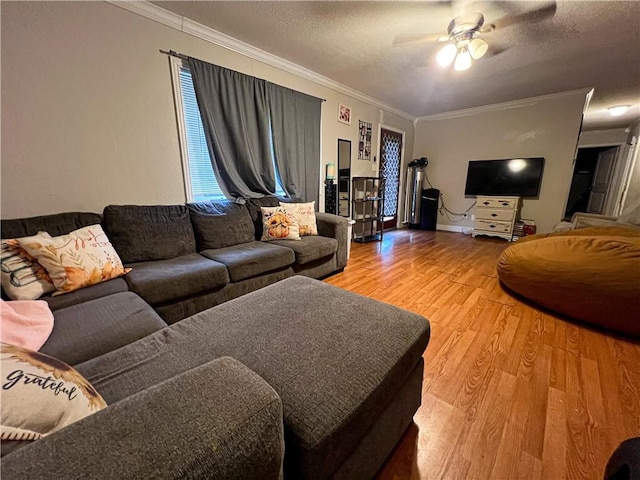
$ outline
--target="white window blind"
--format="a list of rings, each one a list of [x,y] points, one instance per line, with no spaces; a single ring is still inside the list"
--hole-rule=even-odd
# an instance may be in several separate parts
[[[185,131],[189,171],[191,183],[191,192],[193,200],[197,202],[215,199],[224,199],[225,197],[215,177],[206,141],[190,72],[187,68],[180,67],[180,85],[185,126]]]
[[[184,135],[186,142],[188,162],[188,171],[192,201],[198,202],[225,198],[214,173],[193,86],[192,78],[189,69],[183,64],[179,69],[180,94],[184,119]],[[284,197],[285,193],[281,186],[280,180],[275,162],[273,147],[273,138],[270,130],[271,158],[276,176],[276,194]]]

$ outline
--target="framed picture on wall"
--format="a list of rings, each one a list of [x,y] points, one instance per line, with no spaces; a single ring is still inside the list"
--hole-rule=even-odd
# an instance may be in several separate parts
[[[351,125],[351,108],[340,103],[338,105],[338,121],[341,123],[348,124],[346,125]]]
[[[372,128],[372,124],[361,120],[359,120],[359,142],[358,159],[363,160],[371,160],[371,146]]]

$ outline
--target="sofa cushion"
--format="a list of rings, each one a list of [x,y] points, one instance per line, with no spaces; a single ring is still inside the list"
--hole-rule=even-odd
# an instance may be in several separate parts
[[[128,292],[129,288],[122,276],[114,279],[103,282],[87,287],[62,295],[52,296],[48,295],[40,298],[48,303],[52,311],[63,308],[82,303],[91,300],[122,292]]]
[[[2,220],[0,223],[3,238],[14,238],[34,235],[41,231],[47,232],[53,236],[57,236],[67,234],[74,230],[87,226],[101,223],[102,218],[99,214],[83,212],[67,212],[63,213],[25,218]]]
[[[88,360],[131,343],[167,326],[154,310],[137,295],[131,292],[124,292],[92,300],[76,305],[54,311],[54,329],[40,351],[72,365]]]
[[[104,218],[103,222],[106,232],[119,255],[124,263],[129,263],[168,259],[196,252],[195,238],[188,210],[185,205],[167,205],[149,206],[127,205],[108,205],[104,210],[103,214]]]
[[[196,253],[169,259],[129,264],[132,270],[125,278],[131,290],[139,295],[145,300],[152,305],[162,304],[223,287],[230,281],[226,266]]]
[[[26,442],[39,439],[106,407],[104,400],[90,384],[75,370],[61,361],[38,352],[3,343],[0,346],[0,359],[3,375],[2,407],[1,436],[2,440],[17,440]],[[48,379],[48,383],[41,381],[33,381],[37,379]]]
[[[19,239],[20,245],[45,268],[59,293],[66,293],[109,280],[124,275],[127,271],[123,266],[121,260],[103,230],[100,224],[90,225],[64,235],[53,237],[43,231],[36,235]]]
[[[243,363],[267,381],[283,399],[285,434],[287,441],[286,470],[292,472],[292,478],[328,478],[350,454],[388,405],[419,363],[429,339],[429,323],[425,318],[405,310],[351,293],[316,280],[296,276],[235,299],[186,319],[124,348],[77,366],[109,402],[115,402],[182,372],[216,358],[228,355]]]
[[[337,252],[338,243],[336,239],[319,236],[302,236],[300,241],[294,242],[283,240],[274,240],[269,243],[287,247],[293,250],[295,254],[296,263],[302,265],[332,255]]]
[[[196,204],[188,204],[197,244],[198,251],[217,248],[221,248],[254,241],[254,226],[248,211],[245,206],[227,202],[207,202]]]
[[[294,263],[295,257],[292,250],[284,247],[261,242],[254,241],[249,243],[245,243],[220,249],[205,250],[200,254],[225,265],[228,270],[231,281],[236,282],[272,271],[287,267]]]

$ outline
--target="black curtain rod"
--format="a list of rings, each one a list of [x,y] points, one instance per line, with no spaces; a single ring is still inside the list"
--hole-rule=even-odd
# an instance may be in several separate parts
[[[185,60],[188,60],[190,57],[181,53],[170,50],[166,51],[161,49],[159,51],[164,54]],[[321,98],[320,101],[324,102],[328,101],[325,99]]]
[[[188,60],[189,57],[186,55],[176,52],[172,50],[167,51],[160,49],[160,52],[167,55],[182,59],[183,60]]]

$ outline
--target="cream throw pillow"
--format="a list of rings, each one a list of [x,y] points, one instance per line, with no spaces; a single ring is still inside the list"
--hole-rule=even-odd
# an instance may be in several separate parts
[[[315,201],[305,203],[286,203],[280,202],[280,206],[285,208],[285,210],[293,215],[298,223],[300,236],[318,235],[315,211]]]
[[[2,385],[1,394],[1,423],[0,428],[2,440],[36,440],[56,431],[106,407],[104,400],[77,371],[65,363],[50,356],[4,343],[0,343],[1,378]]]
[[[263,228],[262,241],[277,240],[300,240],[298,225],[294,216],[282,207],[261,207],[262,222]]]
[[[19,244],[20,239],[2,239],[0,243],[1,271],[0,277],[3,290],[11,300],[33,300],[37,299],[44,294],[55,291],[55,287],[47,271],[26,251]]]
[[[52,237],[42,231],[34,236],[21,238],[18,243],[41,264],[48,272],[57,290],[56,294],[65,293],[121,276],[131,270],[123,267],[121,260],[100,225],[96,224],[76,230],[66,235]]]

